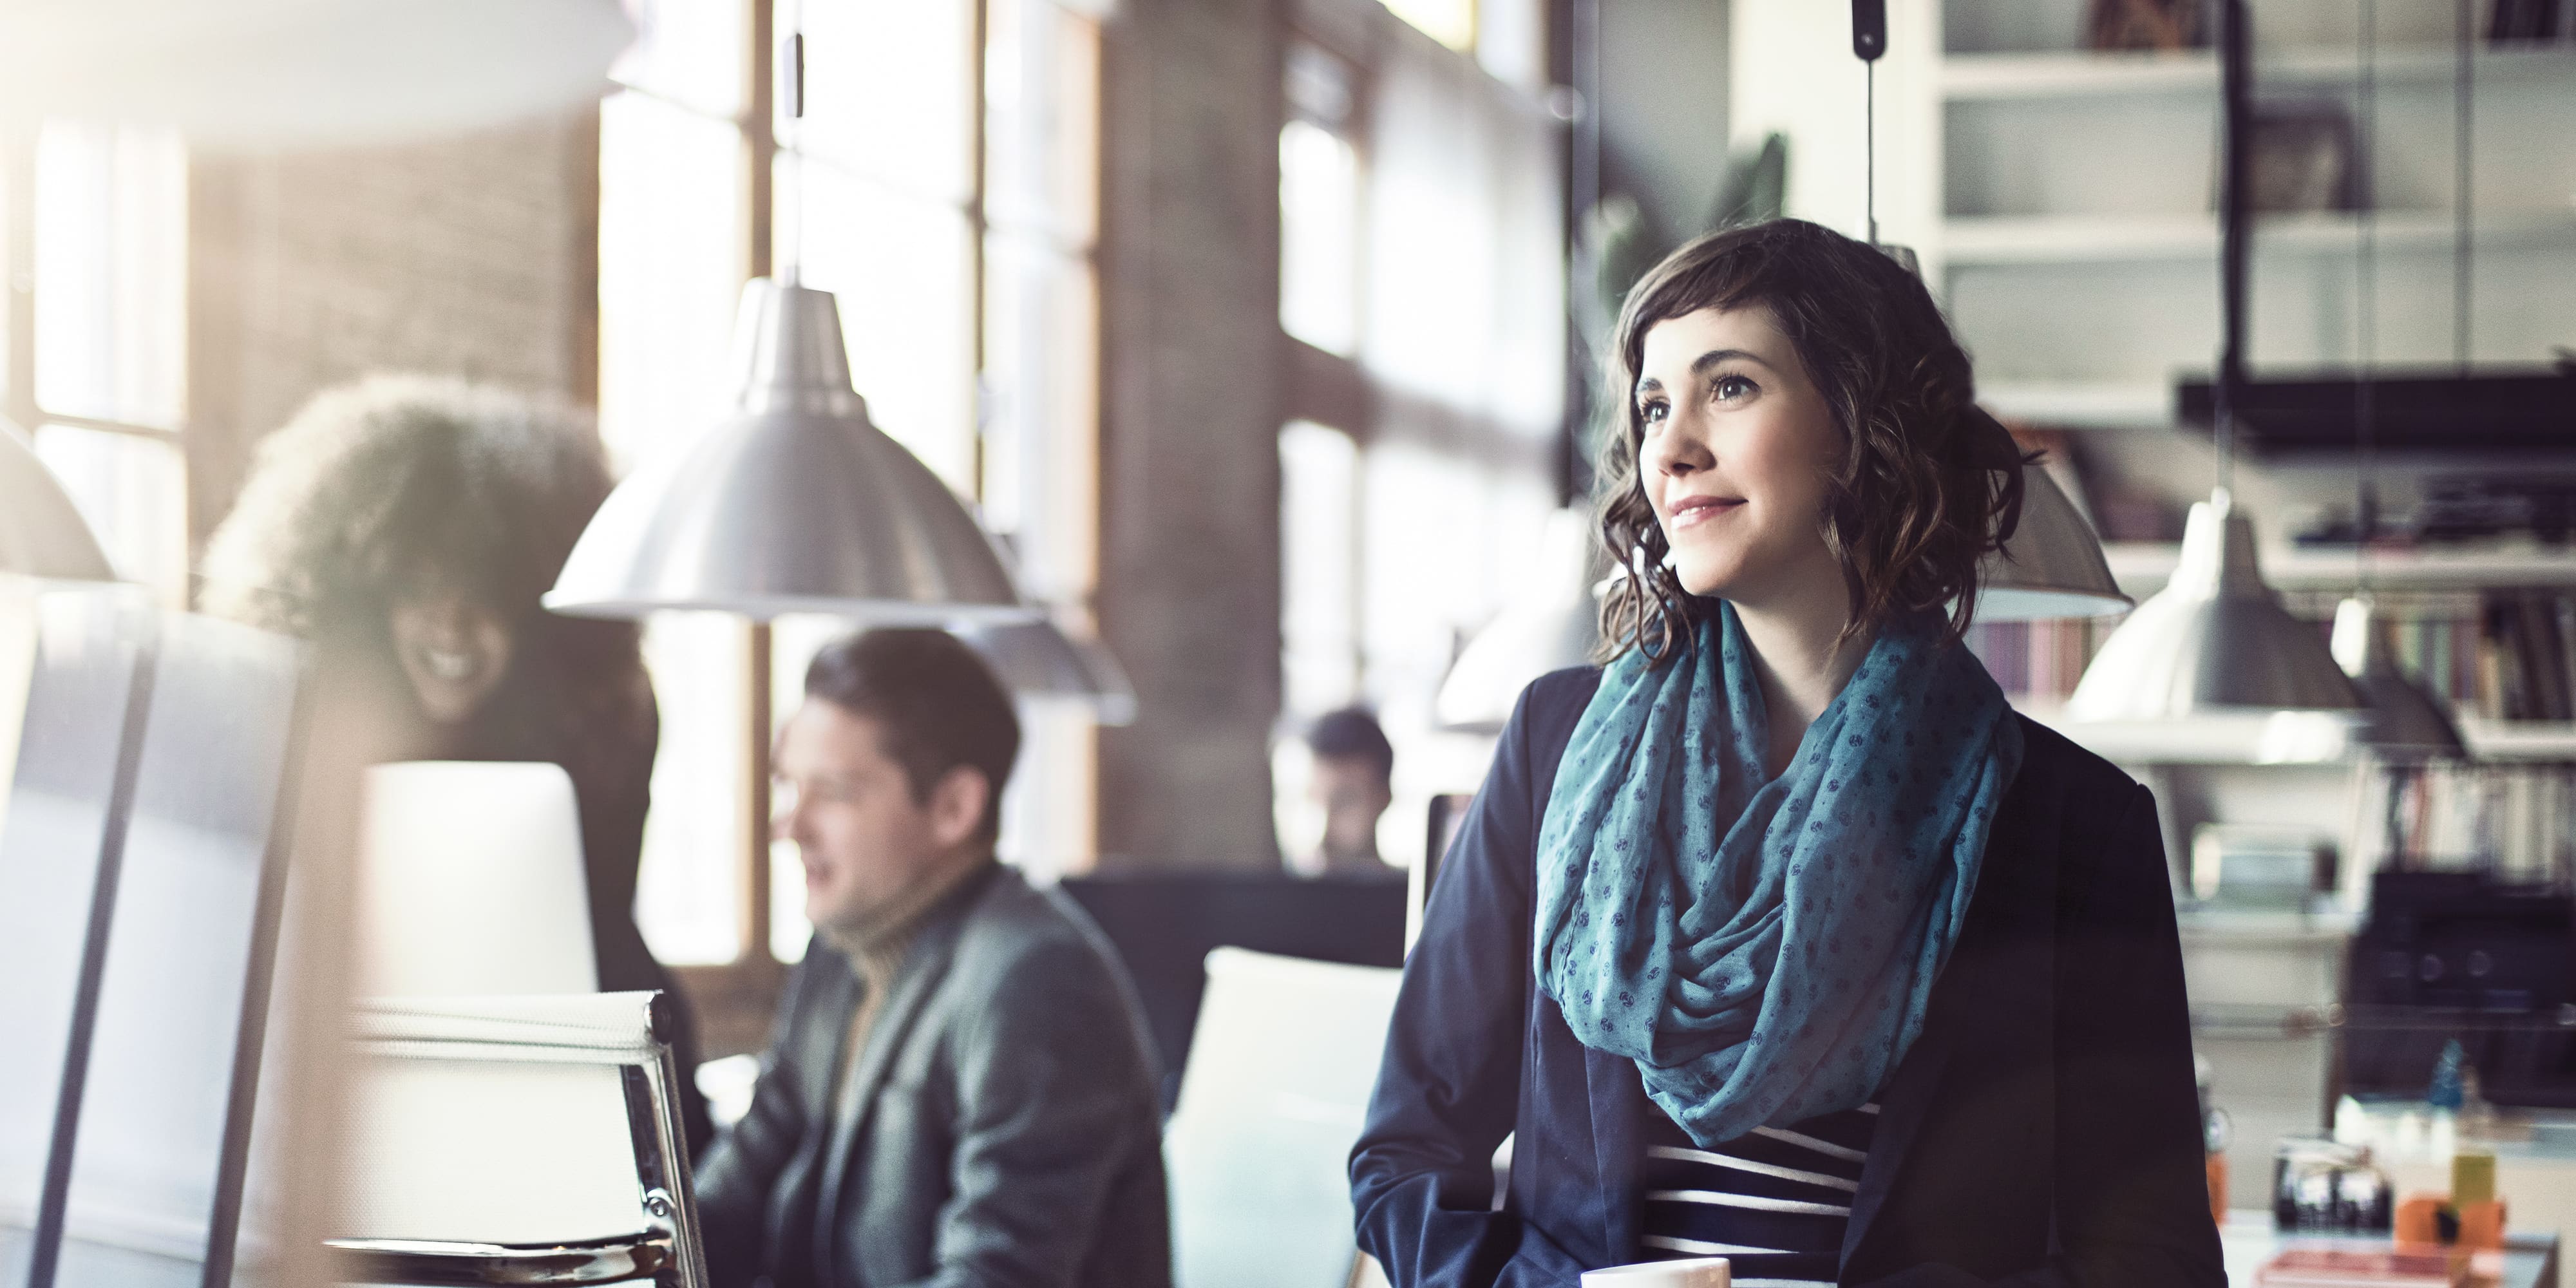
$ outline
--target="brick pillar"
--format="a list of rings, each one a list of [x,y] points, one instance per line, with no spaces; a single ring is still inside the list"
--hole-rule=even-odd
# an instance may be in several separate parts
[[[1136,724],[1101,734],[1100,849],[1109,865],[1261,868],[1276,865],[1267,747],[1280,699],[1278,459],[1283,338],[1278,325],[1278,135],[1282,120],[1280,0],[1120,0],[1104,37],[1102,573],[1099,601],[1104,636],[1131,674],[1140,700]]]

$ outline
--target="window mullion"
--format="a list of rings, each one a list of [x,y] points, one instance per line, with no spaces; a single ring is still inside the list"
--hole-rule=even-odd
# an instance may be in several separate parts
[[[5,247],[0,247],[0,287],[5,287],[6,315],[5,387],[5,402],[0,405],[10,419],[32,434],[39,414],[34,391],[35,337],[34,253],[35,195],[35,130],[30,127],[0,132],[0,192],[5,192],[6,212],[0,214],[0,226],[5,226]]]
[[[770,790],[769,759],[773,731],[772,632],[766,623],[755,622],[748,627],[748,665],[745,672],[746,710],[741,781],[745,826],[739,865],[741,961],[766,964],[776,962],[771,933]],[[775,128],[775,98],[778,56],[774,0],[749,0],[750,37],[746,46],[749,97],[745,116],[747,217],[744,222],[747,277],[766,277],[774,273],[775,166],[778,147]]]

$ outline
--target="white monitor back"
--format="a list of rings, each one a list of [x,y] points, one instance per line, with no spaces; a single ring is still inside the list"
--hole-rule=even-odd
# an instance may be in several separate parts
[[[1207,959],[1207,982],[1177,1105],[1164,1136],[1172,1197],[1176,1277],[1179,1288],[1342,1288],[1357,1255],[1346,1165],[1376,1079],[1400,976],[1396,969],[1342,965],[1219,947]]]
[[[569,776],[558,766],[545,763],[423,761],[381,765],[368,770],[359,891],[359,996],[477,996],[595,992],[598,986],[575,795]]]

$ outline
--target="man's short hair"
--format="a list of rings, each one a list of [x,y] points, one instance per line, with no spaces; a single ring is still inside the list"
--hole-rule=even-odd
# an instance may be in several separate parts
[[[1392,746],[1372,713],[1362,707],[1350,707],[1331,712],[1317,719],[1306,735],[1311,754],[1319,758],[1356,758],[1364,760],[1380,778],[1391,780],[1394,757]]]
[[[990,787],[977,837],[988,845],[999,839],[1000,801],[1022,738],[1013,702],[982,657],[945,631],[926,629],[877,629],[840,638],[824,646],[813,658],[805,677],[805,694],[876,722],[881,732],[882,752],[902,766],[916,803],[926,803],[939,780],[961,765],[980,770]]]

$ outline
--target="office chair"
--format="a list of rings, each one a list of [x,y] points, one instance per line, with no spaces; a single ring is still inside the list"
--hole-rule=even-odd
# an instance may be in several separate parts
[[[331,1240],[343,1282],[371,1284],[572,1284],[647,1281],[670,1288],[704,1288],[708,1284],[676,1091],[670,1009],[656,993],[375,1000],[360,1004],[352,1035],[350,1135],[341,1165],[345,1237]]]

